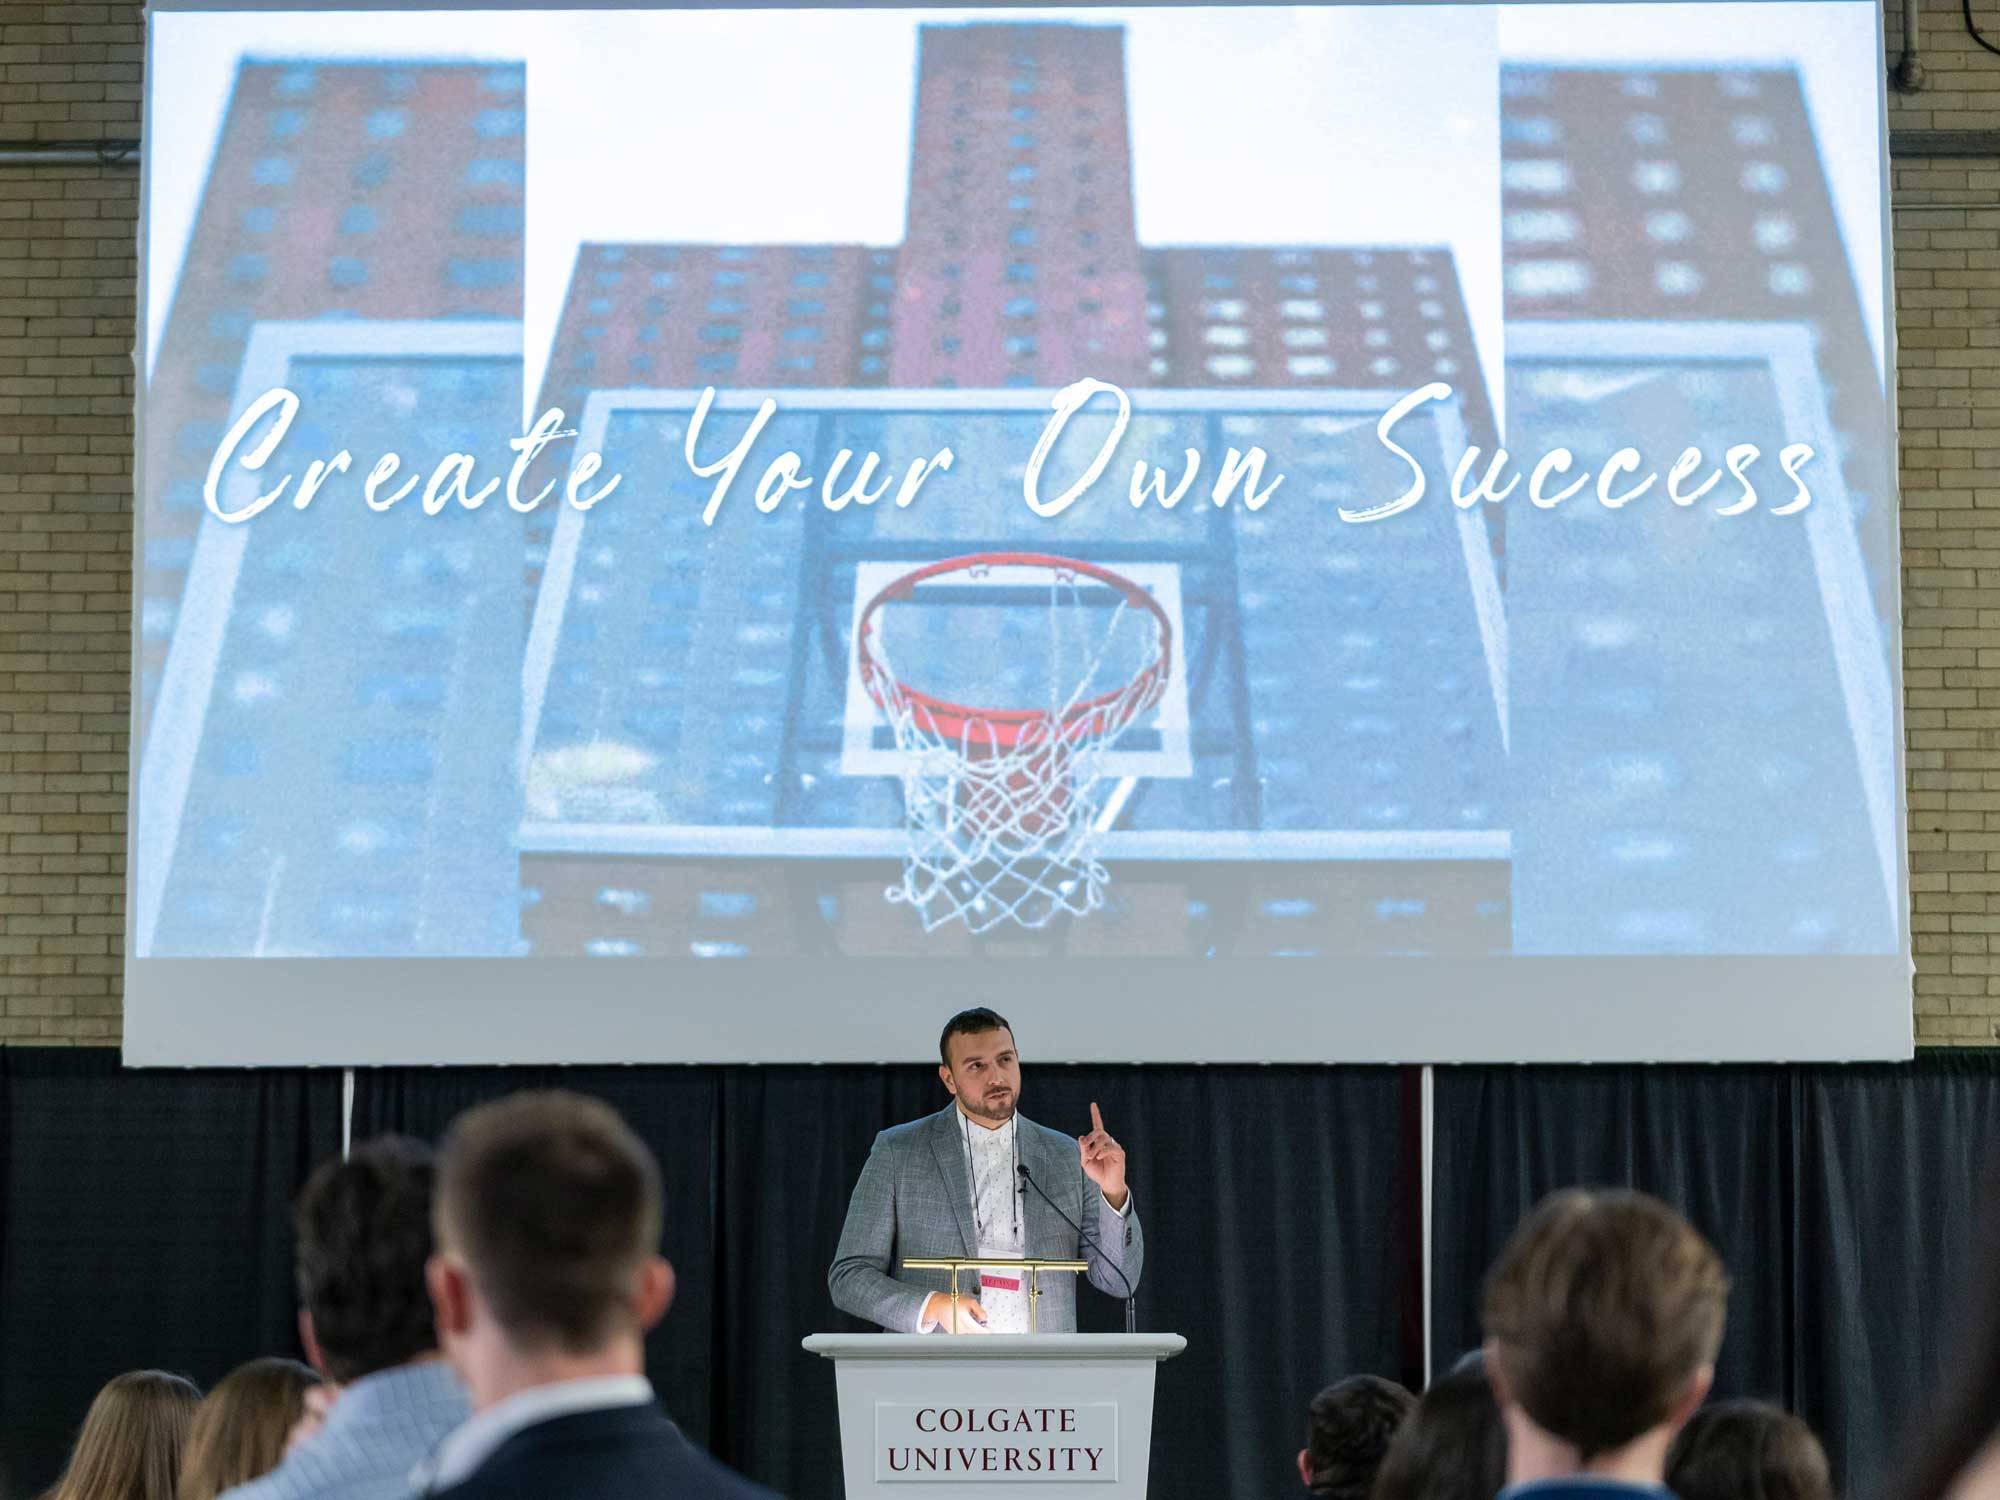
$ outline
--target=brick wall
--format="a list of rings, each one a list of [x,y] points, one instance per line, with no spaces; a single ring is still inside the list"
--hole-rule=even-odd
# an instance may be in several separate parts
[[[93,166],[0,167],[0,964],[0,1040],[109,1043],[119,1037],[129,674],[132,349],[136,285],[137,170]],[[132,138],[139,134],[143,34],[139,4],[0,4],[0,141]]]
[[[1991,1044],[2000,1034],[2000,690],[2000,160],[1898,159],[1893,171],[1905,628],[1904,640],[1918,1044]],[[1955,6],[1923,4],[1925,88],[1912,95],[1891,95],[1891,129],[2000,130],[2000,59],[1971,39]],[[1900,53],[1902,12],[1892,0],[1888,22],[1890,55]]]
[[[0,1041],[113,1043],[119,1037],[127,758],[131,421],[137,174],[132,168],[0,166],[0,964]],[[1990,1043],[2000,1036],[2000,599],[2000,161],[1907,161],[1894,169],[1912,867],[1919,1043]],[[0,3],[0,141],[128,138],[138,135],[143,35],[140,5]],[[1926,90],[1892,98],[1893,129],[2000,129],[2000,60],[1967,37],[1956,5],[1924,0]],[[1890,0],[1890,52],[1900,50],[1900,9]]]

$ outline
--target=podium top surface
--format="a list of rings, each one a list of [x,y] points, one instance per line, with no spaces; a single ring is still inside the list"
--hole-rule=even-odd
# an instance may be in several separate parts
[[[1181,1353],[1187,1345],[1184,1336],[1168,1333],[1124,1333],[956,1336],[878,1333],[871,1334],[821,1333],[808,1336],[801,1342],[805,1351],[835,1360],[948,1360],[971,1361],[1024,1360],[1097,1361],[1167,1360]]]

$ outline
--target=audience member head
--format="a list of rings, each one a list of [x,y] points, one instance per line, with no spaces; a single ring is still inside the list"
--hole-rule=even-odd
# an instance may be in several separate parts
[[[1376,1472],[1396,1432],[1414,1406],[1415,1398],[1400,1384],[1374,1375],[1355,1375],[1322,1389],[1309,1405],[1306,1444],[1296,1457],[1300,1478],[1311,1492],[1338,1500],[1367,1500]]]
[[[1492,1500],[1506,1483],[1507,1446],[1505,1429],[1485,1371],[1483,1356],[1476,1350],[1431,1384],[1394,1437],[1378,1473],[1371,1500]]]
[[[173,1500],[195,1410],[202,1398],[199,1389],[185,1378],[157,1370],[142,1370],[116,1376],[95,1396],[82,1425],[68,1467],[45,1500]]]
[[[332,1381],[346,1383],[436,1353],[437,1341],[424,1270],[432,1249],[433,1157],[427,1145],[404,1137],[384,1136],[357,1146],[346,1160],[325,1162],[308,1181],[295,1207],[296,1265],[302,1341],[312,1363]]]
[[[213,1500],[218,1494],[266,1474],[283,1459],[289,1433],[303,1414],[306,1392],[322,1380],[312,1368],[288,1358],[260,1358],[238,1366],[217,1383],[196,1409],[178,1484],[178,1500]]]
[[[1803,1420],[1773,1405],[1759,1401],[1738,1400],[1708,1404],[1694,1414],[1676,1437],[1667,1456],[1666,1481],[1679,1500],[1835,1500],[1828,1462],[1820,1443]]]
[[[1544,1199],[1519,1226],[1487,1278],[1481,1306],[1487,1369],[1508,1430],[1510,1482],[1585,1472],[1658,1485],[1670,1439],[1708,1394],[1723,1330],[1728,1284],[1719,1256],[1700,1235],[1667,1205],[1639,1192],[1570,1190]]]
[[[468,1110],[453,1122],[440,1149],[434,1216],[437,1247],[430,1264],[429,1281],[441,1342],[479,1409],[523,1388],[594,1374],[637,1373],[643,1366],[643,1335],[663,1317],[673,1292],[673,1270],[658,1252],[663,1212],[659,1171],[651,1152],[607,1104],[571,1092],[526,1092]]]

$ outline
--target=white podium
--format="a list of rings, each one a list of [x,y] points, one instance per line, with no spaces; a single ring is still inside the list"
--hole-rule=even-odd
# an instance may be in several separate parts
[[[1067,1493],[1079,1500],[1144,1500],[1147,1488],[1156,1365],[1185,1349],[1185,1339],[1175,1334],[1059,1334],[952,1337],[887,1334],[816,1334],[803,1340],[804,1349],[836,1362],[846,1500],[963,1500],[968,1485],[980,1487],[982,1500]]]

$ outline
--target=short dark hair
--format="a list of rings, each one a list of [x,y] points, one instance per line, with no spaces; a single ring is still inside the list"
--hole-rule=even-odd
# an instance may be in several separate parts
[[[1496,1345],[1499,1373],[1510,1396],[1537,1426],[1590,1458],[1615,1450],[1664,1422],[1698,1370],[1712,1365],[1721,1344],[1729,1283],[1719,1257],[1702,1235],[1660,1200],[1638,1192],[1569,1190],[1545,1198],[1517,1228],[1485,1283],[1480,1316],[1485,1334]]]
[[[955,1035],[974,1035],[996,1030],[1006,1030],[1012,1035],[1011,1025],[1005,1018],[989,1008],[977,1007],[956,1013],[945,1023],[939,1042],[941,1061],[948,1069],[951,1065],[950,1042]]]
[[[658,1251],[663,1219],[661,1179],[654,1155],[609,1104],[566,1091],[523,1092],[467,1110],[452,1123],[440,1150],[435,1214],[439,1240],[462,1255],[502,1330],[516,1346],[530,1351],[553,1347],[571,1355],[594,1352],[618,1331],[639,1268]]]
[[[425,1286],[425,1264],[432,1251],[433,1156],[428,1145],[403,1136],[381,1136],[356,1147],[346,1161],[327,1161],[312,1174],[299,1198],[294,1214],[296,1282],[301,1305],[309,1313],[327,1376],[344,1384],[432,1352],[437,1348],[432,1308]]]
[[[1367,1500],[1378,1469],[1394,1436],[1416,1402],[1404,1386],[1378,1376],[1356,1374],[1323,1389],[1309,1404],[1306,1444],[1312,1491],[1339,1500]]]
[[[1827,1456],[1805,1421],[1767,1402],[1735,1400],[1705,1405],[1683,1428],[1668,1451],[1665,1482],[1680,1500],[1833,1500],[1834,1493]]]
[[[1481,1359],[1476,1351],[1431,1383],[1395,1436],[1377,1474],[1372,1500],[1493,1500],[1506,1482],[1507,1442],[1504,1424]]]

